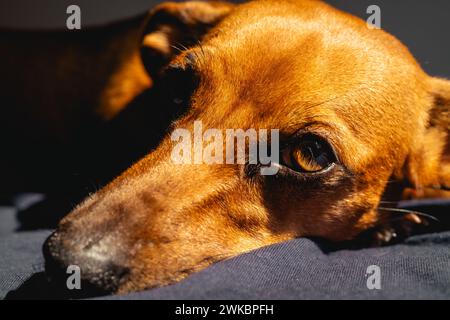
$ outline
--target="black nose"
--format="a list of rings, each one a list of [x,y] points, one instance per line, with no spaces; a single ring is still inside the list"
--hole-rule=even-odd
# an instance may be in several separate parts
[[[80,240],[77,241],[78,237],[71,238],[70,234],[55,232],[45,241],[43,248],[43,252],[45,259],[45,267],[48,278],[52,281],[57,282],[62,286],[67,286],[67,280],[73,273],[74,265],[79,271],[81,286],[80,290],[90,295],[94,295],[112,292],[115,292],[129,273],[129,269],[116,262],[121,258],[115,256],[115,251],[107,248],[99,249],[103,245],[100,239],[99,243],[91,244],[87,244]],[[72,292],[78,290],[78,288],[71,288]]]

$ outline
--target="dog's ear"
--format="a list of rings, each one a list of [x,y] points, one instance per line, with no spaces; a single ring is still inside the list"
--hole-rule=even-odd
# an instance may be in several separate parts
[[[179,2],[165,2],[155,7],[149,14],[144,34],[141,53],[144,64],[151,76],[157,76],[159,70],[164,66],[181,50],[187,47],[195,45],[200,41],[203,35],[223,19],[232,9],[234,5],[230,3],[214,1],[204,2],[198,1]]]
[[[436,196],[450,196],[450,178],[450,81],[436,78],[430,78],[429,83],[429,91],[431,98],[431,106],[428,112],[428,122],[422,136],[416,142],[409,155],[404,168],[404,174],[413,189],[413,196],[419,197]]]

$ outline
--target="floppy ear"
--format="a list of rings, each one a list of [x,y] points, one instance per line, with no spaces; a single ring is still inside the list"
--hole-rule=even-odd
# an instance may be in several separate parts
[[[450,92],[450,81],[436,78],[430,78],[429,85],[429,90],[431,97],[432,104],[428,114],[429,116],[428,124],[425,130],[422,138],[417,141],[406,162],[405,171],[405,175],[414,191],[413,195],[417,197],[442,196],[450,197]]]
[[[154,8],[149,15],[144,35],[141,53],[143,62],[151,76],[157,76],[159,70],[169,62],[179,51],[196,44],[201,40],[202,36],[223,19],[232,9],[234,5],[230,3],[213,1],[207,2],[192,1],[178,3],[174,2],[162,3]]]

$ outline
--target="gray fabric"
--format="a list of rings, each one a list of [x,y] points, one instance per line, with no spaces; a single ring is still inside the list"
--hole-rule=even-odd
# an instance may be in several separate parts
[[[44,241],[51,231],[36,231],[34,232],[12,233],[8,235],[0,236],[0,299],[3,299],[9,291],[16,289],[35,273],[40,272],[44,270],[44,262],[41,248]],[[4,212],[0,208],[0,219],[4,216]]]
[[[401,244],[380,248],[370,248],[355,250],[336,250],[332,244],[317,240],[302,238],[263,248],[216,264],[174,285],[127,295],[102,297],[97,299],[288,299],[450,299],[450,231],[411,237]],[[41,252],[42,243],[51,232],[47,230],[16,232],[15,209],[3,206],[0,210],[0,225],[2,225],[0,236],[0,297],[34,299],[60,297],[51,292],[51,287],[46,282],[44,274],[44,263]],[[369,265],[379,265],[381,272],[381,290],[369,290],[366,283],[367,279],[366,271]],[[444,202],[440,207],[438,202],[426,202],[431,211],[449,213],[449,202]],[[403,203],[403,207],[408,207],[408,203]],[[416,206],[421,203],[413,202]]]
[[[109,297],[109,299],[450,299],[450,232],[410,238],[405,244],[382,248],[357,250],[353,251],[343,250],[327,254],[319,244],[307,239],[299,239],[261,249],[215,265],[197,274],[178,284],[158,289],[128,295],[121,297]],[[366,283],[367,279],[366,272],[369,265],[378,265],[381,270],[381,290],[369,290]]]
[[[25,195],[25,194],[12,201],[16,203],[16,207],[8,206],[0,206],[0,299],[3,299],[9,291],[16,289],[34,274],[44,270],[44,262],[42,254],[42,244],[51,232],[47,230],[28,232],[16,232],[20,225],[17,216],[17,209],[25,209],[34,203],[33,199],[38,200],[36,194]]]

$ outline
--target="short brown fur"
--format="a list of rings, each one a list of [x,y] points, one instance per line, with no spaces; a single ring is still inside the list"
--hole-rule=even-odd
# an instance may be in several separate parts
[[[172,283],[219,260],[271,244],[301,236],[315,236],[337,241],[352,239],[361,232],[380,223],[382,214],[378,209],[390,180],[403,181],[415,196],[426,196],[429,188],[448,188],[450,181],[450,166],[447,146],[450,98],[450,81],[433,78],[424,73],[407,49],[396,39],[382,30],[372,30],[362,21],[318,1],[280,1],[263,0],[235,6],[223,3],[165,3],[153,10],[149,18],[171,16],[153,24],[144,46],[163,55],[166,62],[186,64],[188,53],[196,55],[195,69],[200,81],[186,115],[173,124],[173,128],[192,128],[194,120],[201,120],[205,128],[279,129],[282,141],[300,130],[324,136],[335,147],[341,165],[317,181],[257,176],[248,176],[243,165],[175,165],[170,158],[173,143],[168,135],[159,147],[103,189],[87,199],[62,221],[56,235],[52,237],[53,253],[66,263],[83,265],[82,251],[90,250],[126,268],[129,272],[113,286],[113,291],[123,293]],[[200,24],[196,35],[198,42],[184,44],[178,29],[183,23],[192,29]],[[180,43],[189,47],[178,51],[168,46],[174,33]],[[198,38],[199,29],[205,34]],[[152,31],[159,35],[152,38]]]

